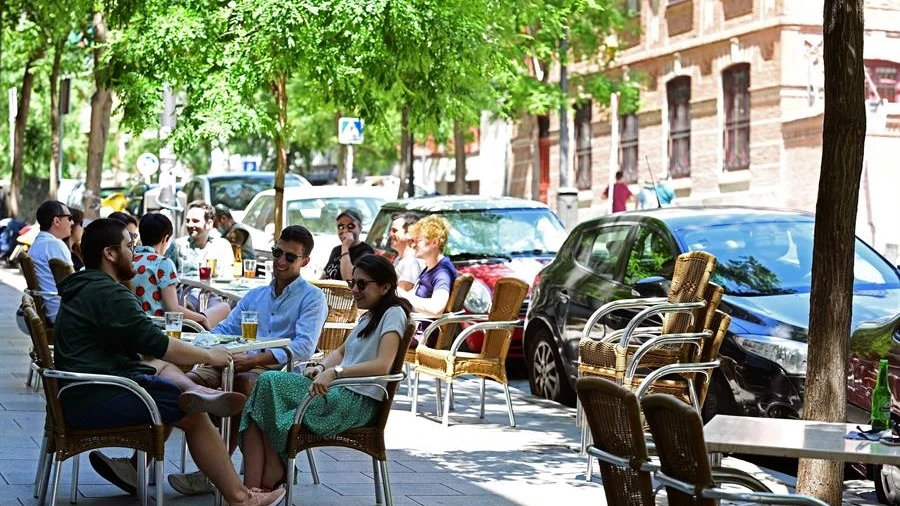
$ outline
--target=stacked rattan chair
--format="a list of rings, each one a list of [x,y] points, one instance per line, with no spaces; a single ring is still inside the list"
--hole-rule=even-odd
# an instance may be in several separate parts
[[[355,299],[346,282],[337,280],[316,280],[311,283],[321,289],[325,296],[328,309],[328,313],[317,346],[321,353],[318,357],[323,358],[342,345],[355,325],[358,315],[358,311]]]
[[[790,504],[823,506],[828,504],[813,497],[797,494],[778,494],[754,491],[746,492],[720,488],[714,471],[710,466],[704,439],[702,419],[695,409],[671,396],[662,394],[651,394],[641,400],[641,405],[655,443],[660,465],[654,476],[666,487],[668,504],[675,506],[715,506],[721,499],[741,503]]]
[[[147,454],[157,462],[164,462],[165,427],[162,423],[156,404],[147,392],[132,380],[116,376],[67,372],[54,369],[53,358],[48,345],[46,330],[42,320],[35,309],[34,300],[26,294],[23,298],[23,309],[37,357],[38,370],[44,387],[47,409],[44,438],[35,483],[35,496],[39,498],[39,504],[44,504],[50,481],[51,469],[55,466],[55,475],[51,492],[50,506],[55,505],[63,461],[76,456],[73,472],[71,503],[75,503],[76,499],[78,471],[77,456],[86,451],[110,447],[132,448],[138,451],[138,492],[143,506],[147,505],[148,486],[146,468]],[[63,389],[78,388],[93,388],[99,385],[114,386],[132,393],[142,399],[148,410],[151,422],[141,425],[100,429],[75,429],[67,425],[63,411],[60,395]],[[156,505],[163,505],[163,465],[156,465]]]
[[[413,387],[412,412],[416,414],[418,395],[418,381],[420,373],[431,376],[447,384],[443,407],[442,422],[445,426],[449,424],[449,414],[453,379],[462,376],[473,375],[481,378],[481,392],[480,418],[484,417],[485,379],[489,378],[503,385],[505,392],[510,425],[514,427],[515,422],[505,365],[514,329],[519,322],[518,317],[529,287],[525,282],[515,278],[501,278],[495,285],[491,308],[488,315],[461,315],[454,317],[459,321],[477,322],[467,327],[457,336],[447,350],[434,349],[421,346],[416,350],[417,354]],[[484,340],[481,351],[477,353],[464,352],[459,350],[467,338],[475,332],[484,332]]]
[[[302,419],[309,405],[319,397],[307,397],[296,410],[293,424],[289,432],[286,451],[290,456],[287,469],[291,478],[287,480],[287,503],[291,505],[291,498],[294,482],[294,474],[296,454],[307,449],[314,484],[320,483],[312,449],[317,447],[330,446],[344,447],[360,451],[371,456],[373,460],[373,476],[375,484],[376,503],[381,505],[385,499],[387,506],[393,506],[393,501],[389,477],[384,432],[398,383],[404,376],[402,369],[406,351],[415,331],[415,325],[409,324],[400,342],[397,354],[388,375],[377,377],[361,377],[340,379],[332,382],[329,387],[360,385],[377,385],[379,381],[388,381],[385,390],[386,395],[374,425],[369,427],[354,428],[331,437],[322,437],[311,432],[302,426]]]
[[[55,258],[51,258],[49,261],[49,266],[57,286],[67,276],[75,272],[73,265],[61,259]]]

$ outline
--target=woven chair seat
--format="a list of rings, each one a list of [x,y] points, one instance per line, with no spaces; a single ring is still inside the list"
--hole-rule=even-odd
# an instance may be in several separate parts
[[[435,350],[428,348],[424,348],[417,353],[417,372],[421,372],[437,378],[449,379],[465,375],[476,375],[489,377],[501,381],[505,381],[506,377],[504,364],[498,359],[485,357],[475,353],[457,352],[454,360],[448,350]]]
[[[288,437],[288,451],[297,453],[303,449],[327,446],[343,447],[356,450],[367,454],[378,460],[386,461],[386,450],[383,435],[383,428],[373,427],[356,428],[347,430],[335,436],[328,438],[316,435],[301,425],[292,427]]]
[[[604,342],[587,339],[578,344],[583,367],[615,370],[616,360],[616,343]],[[674,346],[670,344],[661,346],[650,351],[641,358],[640,365],[644,367],[659,367],[684,360],[685,347],[679,344]],[[639,349],[640,345],[628,345],[626,353],[626,362],[630,362],[635,353]]]

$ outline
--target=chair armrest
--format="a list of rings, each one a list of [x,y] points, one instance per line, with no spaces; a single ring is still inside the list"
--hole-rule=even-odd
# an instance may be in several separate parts
[[[46,297],[51,297],[58,298],[60,297],[58,293],[54,291],[40,290],[25,289],[24,292],[28,294],[33,296]]]
[[[716,488],[702,489],[701,495],[705,498],[743,502],[751,502],[769,504],[788,504],[818,506],[828,506],[825,502],[807,495],[795,494],[782,494],[755,492],[736,492]],[[657,480],[667,487],[671,487],[690,496],[697,494],[696,487],[692,484],[687,483],[668,476],[662,472],[657,472],[655,476]]]
[[[203,326],[193,320],[183,319],[182,325],[187,327],[193,331],[199,333],[208,331]]]
[[[648,353],[655,348],[665,345],[674,344],[692,344],[699,347],[701,340],[711,336],[710,330],[698,333],[685,333],[667,334],[653,337],[642,345],[637,349],[627,365],[625,375],[626,380],[633,378],[641,359]]]
[[[624,347],[626,346],[632,334],[644,320],[653,316],[661,314],[674,313],[687,313],[706,306],[706,301],[700,300],[701,301],[678,303],[661,303],[647,308],[635,315],[625,328],[620,339],[620,345]]]
[[[155,402],[146,390],[134,381],[128,378],[110,375],[69,372],[46,368],[41,368],[38,372],[43,376],[69,382],[60,388],[58,395],[67,389],[80,386],[99,385],[106,385],[122,388],[138,396],[144,404],[150,415],[153,425],[162,425],[161,417]]]
[[[354,377],[338,379],[331,382],[328,387],[329,390],[336,387],[343,386],[375,386],[383,390],[387,398],[388,392],[379,382],[398,382],[403,380],[407,375],[402,372],[393,374],[373,376]],[[310,404],[320,396],[315,396],[307,395],[295,411],[294,424],[300,424]]]
[[[675,374],[696,373],[703,374],[709,376],[710,370],[719,366],[720,362],[716,359],[715,361],[705,362],[686,363],[670,364],[659,368],[649,373],[641,383],[636,392],[636,396],[639,400],[652,385],[656,381],[661,378],[666,376]]]
[[[753,492],[773,493],[771,489],[761,481],[750,474],[744,471],[738,469],[723,467],[716,467],[711,470],[713,479],[717,486],[724,484],[734,484],[742,486]]]
[[[427,342],[428,337],[442,326],[447,324],[471,321],[482,321],[488,318],[488,314],[468,314],[461,312],[447,313],[435,319],[426,317],[420,313],[415,313],[423,318],[412,317],[414,321],[420,322],[425,321],[430,323],[423,332],[422,337],[422,342]]]
[[[623,299],[609,302],[603,305],[593,312],[587,321],[582,332],[582,339],[590,338],[590,332],[599,320],[607,314],[615,310],[637,308],[651,306],[666,302],[667,298],[657,298]]]
[[[662,330],[660,326],[654,326],[652,327],[639,327],[632,331],[636,334],[631,337],[638,337],[649,334],[657,335],[661,335]],[[609,332],[604,337],[597,339],[601,342],[614,342],[620,339],[625,330],[624,328]],[[590,339],[594,339],[592,336]]]
[[[509,329],[509,328],[519,324],[519,320],[512,320],[508,321],[490,321],[477,323],[466,328],[455,338],[449,350],[450,355],[456,355],[461,345],[472,333],[480,331],[499,329]]]

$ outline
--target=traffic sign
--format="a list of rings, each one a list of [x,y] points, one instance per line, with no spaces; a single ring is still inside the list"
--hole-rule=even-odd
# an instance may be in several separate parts
[[[242,167],[244,172],[254,172],[258,171],[258,163],[254,160],[244,160],[242,163]]]
[[[157,172],[159,168],[159,160],[157,156],[146,151],[139,156],[136,163],[139,173],[146,178],[148,178]]]
[[[364,120],[359,118],[345,117],[341,117],[339,120],[339,126],[338,131],[339,143],[344,144],[359,144],[363,143],[364,135]]]

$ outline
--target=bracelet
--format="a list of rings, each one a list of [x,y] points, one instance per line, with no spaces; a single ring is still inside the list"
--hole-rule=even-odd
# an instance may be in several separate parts
[[[324,364],[320,363],[316,364],[315,363],[313,367],[321,367],[322,372],[324,372],[326,368],[325,368]]]

